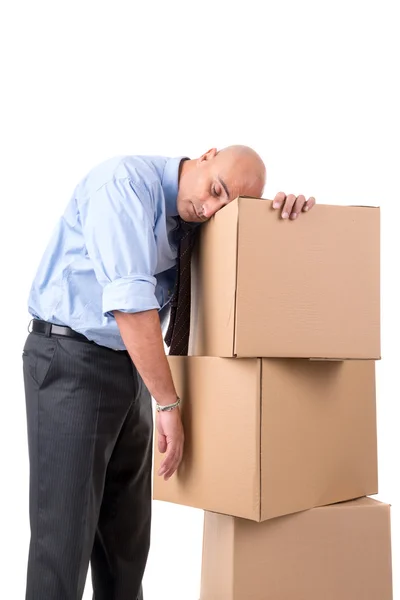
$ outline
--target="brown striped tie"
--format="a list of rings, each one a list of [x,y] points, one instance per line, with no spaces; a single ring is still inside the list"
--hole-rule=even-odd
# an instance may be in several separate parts
[[[177,261],[177,273],[174,290],[171,299],[170,305],[171,307],[169,325],[164,339],[166,344],[170,347],[169,352],[170,355],[187,355],[188,349],[190,326],[191,286],[191,254],[195,239],[195,234],[198,228],[181,220],[180,219],[181,229],[183,234],[180,240]]]

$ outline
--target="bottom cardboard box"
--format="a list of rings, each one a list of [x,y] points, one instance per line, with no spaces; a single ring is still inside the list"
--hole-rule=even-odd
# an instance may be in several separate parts
[[[392,600],[391,540],[390,535],[390,506],[369,498],[360,499],[317,508],[259,523],[244,519],[209,512],[205,512],[201,590],[201,600]]]

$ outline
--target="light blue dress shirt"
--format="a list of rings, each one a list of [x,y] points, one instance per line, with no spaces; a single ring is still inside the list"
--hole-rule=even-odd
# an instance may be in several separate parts
[[[28,307],[31,316],[56,324],[68,326],[100,345],[121,350],[125,347],[112,311],[136,312],[167,307],[175,280],[178,238],[177,227],[177,202],[179,167],[182,158],[173,158],[141,156],[125,156],[109,160],[94,168],[79,184],[57,225],[43,257],[30,292]]]

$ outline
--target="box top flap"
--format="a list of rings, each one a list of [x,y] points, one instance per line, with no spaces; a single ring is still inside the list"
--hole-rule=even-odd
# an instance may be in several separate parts
[[[380,207],[376,205],[351,204],[332,204],[320,203],[318,202],[315,206],[319,207],[323,206],[333,208],[365,208],[380,209]],[[269,199],[249,196],[243,195],[238,197],[234,201],[239,202],[243,200],[257,200],[265,202],[268,202],[272,204],[273,200]]]

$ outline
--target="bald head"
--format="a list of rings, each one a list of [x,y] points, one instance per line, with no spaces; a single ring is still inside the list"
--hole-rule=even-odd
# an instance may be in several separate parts
[[[178,211],[183,219],[189,221],[202,221],[206,220],[221,208],[237,197],[244,195],[258,197],[262,195],[266,179],[266,168],[260,156],[252,148],[242,145],[233,145],[217,151],[215,147],[211,149],[196,160],[187,161],[183,163],[179,185],[178,200]]]
[[[238,165],[244,170],[252,172],[262,185],[262,189],[264,187],[266,178],[266,168],[264,163],[258,153],[249,146],[241,145],[231,145],[217,152],[215,160],[224,162],[232,167],[238,167]]]

